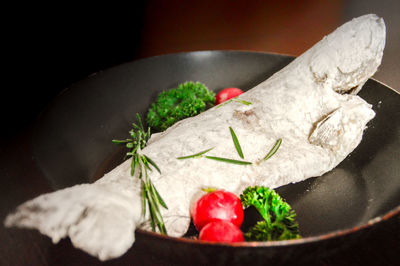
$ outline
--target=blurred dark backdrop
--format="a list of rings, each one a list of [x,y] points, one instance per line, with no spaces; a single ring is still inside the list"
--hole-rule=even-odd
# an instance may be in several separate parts
[[[3,140],[15,135],[29,125],[55,96],[72,83],[80,80],[91,74],[128,61],[160,54],[199,50],[217,50],[221,49],[248,50],[299,55],[338,26],[354,17],[368,13],[375,13],[384,17],[388,30],[388,39],[383,64],[375,77],[400,90],[400,15],[400,1],[392,0],[373,1],[369,0],[329,1],[311,0],[294,1],[286,0],[276,1],[272,0],[258,1],[222,0],[216,1],[148,0],[138,1],[131,5],[111,4],[98,4],[91,6],[70,3],[53,5],[19,5],[9,12],[5,25],[7,34],[3,41],[8,48],[2,50],[8,60],[2,62],[7,69],[1,90],[2,94],[1,115],[1,136]]]
[[[27,127],[39,114],[53,98],[72,83],[80,80],[98,71],[138,58],[141,35],[145,12],[146,2],[136,1],[134,5],[106,5],[89,7],[77,4],[71,4],[52,6],[22,6],[13,11],[11,25],[8,29],[6,41],[7,48],[6,53],[9,74],[5,77],[11,81],[2,85],[1,123],[2,127],[1,137],[11,137]]]

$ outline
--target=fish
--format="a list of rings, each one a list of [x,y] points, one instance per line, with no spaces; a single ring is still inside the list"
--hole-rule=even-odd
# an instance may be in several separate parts
[[[163,132],[152,135],[146,146],[139,152],[153,160],[162,171],[150,171],[148,175],[169,208],[160,210],[169,236],[180,237],[186,232],[190,223],[189,208],[192,200],[202,188],[210,187],[223,189],[239,195],[246,187],[256,185],[276,188],[287,184],[299,182],[311,177],[318,177],[330,171],[348,156],[359,144],[368,123],[375,115],[371,105],[357,95],[366,81],[376,72],[382,60],[386,34],[384,19],[372,14],[367,14],[345,23],[268,79],[233,100],[214,107],[194,117],[181,120]],[[55,243],[68,236],[74,246],[103,261],[119,257],[129,250],[134,242],[136,228],[150,230],[149,216],[142,216],[141,185],[137,170],[135,176],[131,177],[131,162],[127,160],[92,184],[81,184],[39,196],[22,204],[4,220],[4,226],[37,229]],[[252,164],[238,165],[209,159],[204,156],[180,160],[179,157],[191,155],[209,149],[206,155],[241,160],[231,136],[230,129],[234,130],[242,149],[244,160]],[[282,141],[280,147],[268,161],[263,159],[278,140]]]

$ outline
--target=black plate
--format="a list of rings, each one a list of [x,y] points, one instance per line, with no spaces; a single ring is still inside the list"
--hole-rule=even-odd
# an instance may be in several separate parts
[[[225,87],[237,87],[247,90],[261,82],[293,60],[293,57],[274,54],[230,51],[205,51],[167,55],[149,58],[121,65],[95,74],[65,90],[40,117],[36,125],[33,141],[33,150],[36,161],[43,173],[54,189],[58,189],[84,182],[92,182],[117,165],[122,162],[122,151],[111,143],[112,138],[124,138],[128,132],[137,112],[143,115],[159,91],[171,88],[185,81],[201,81],[211,89],[217,91]],[[170,260],[206,262],[208,257],[213,255],[213,261],[235,263],[257,258],[262,262],[267,259],[277,262],[286,262],[288,257],[281,254],[290,250],[292,259],[296,257],[310,257],[307,253],[311,243],[327,241],[332,244],[344,235],[355,235],[360,227],[364,229],[381,222],[383,216],[388,214],[387,218],[398,214],[400,203],[400,107],[400,96],[395,91],[376,81],[370,79],[359,94],[372,105],[377,114],[374,120],[370,122],[359,147],[335,169],[321,177],[311,179],[282,187],[276,190],[296,209],[303,239],[295,241],[261,243],[256,245],[245,243],[234,245],[206,244],[180,238],[163,237],[153,233],[137,231],[137,241],[130,252],[137,250],[152,250],[151,255]],[[230,252],[235,252],[235,259],[229,257]]]

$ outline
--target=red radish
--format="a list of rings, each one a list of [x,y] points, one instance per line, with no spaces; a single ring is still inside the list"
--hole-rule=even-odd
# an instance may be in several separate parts
[[[240,242],[244,241],[243,235],[240,229],[235,225],[229,222],[223,221],[215,221],[211,222],[204,226],[200,232],[199,237],[200,240],[219,242]]]
[[[241,89],[237,88],[226,88],[222,90],[216,95],[216,103],[217,105],[230,99],[236,97],[244,92]]]
[[[233,223],[235,226],[240,227],[243,221],[244,215],[243,207],[239,198],[233,193],[221,190],[217,190],[208,193],[202,196],[196,203],[192,205],[192,209],[190,210],[193,220],[193,222],[198,231],[200,231],[202,227],[211,222],[221,220]]]

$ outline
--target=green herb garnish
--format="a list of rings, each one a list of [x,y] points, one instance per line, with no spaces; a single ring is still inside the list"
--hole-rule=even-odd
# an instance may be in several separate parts
[[[253,163],[246,161],[244,161],[236,160],[227,158],[211,156],[205,156],[205,158],[214,160],[228,163],[242,165],[249,165]]]
[[[176,159],[185,159],[196,158],[205,157],[205,158],[228,163],[243,165],[248,165],[253,163],[250,162],[237,160],[225,158],[212,156],[203,156],[204,154],[213,149],[214,148],[211,148],[204,151],[191,155],[179,157]]]
[[[243,207],[254,206],[264,219],[265,220],[259,222],[248,231],[245,235],[246,240],[251,241],[259,241],[282,240],[295,239],[300,238],[298,223],[295,221],[296,215],[295,211],[273,190],[266,187],[255,186],[246,188],[240,196]]]
[[[244,158],[244,157],[240,144],[236,135],[233,129],[231,128],[233,127],[229,127],[232,138],[236,149],[239,155],[243,160]]]
[[[267,155],[265,156],[263,160],[268,160],[270,158],[276,153],[280,146],[282,142],[282,140],[283,139],[279,138],[274,145]]]
[[[205,188],[200,189],[204,192],[209,193],[213,192],[217,190],[217,188],[209,187]]]
[[[216,107],[219,108],[229,103],[234,101],[248,106],[249,105],[253,104],[252,103],[247,101],[236,98],[233,98],[225,102],[220,104]]]
[[[203,157],[201,156],[214,148],[209,148],[211,149],[208,149],[204,151],[191,155],[179,157],[176,159],[183,159],[196,158]]]
[[[162,92],[158,95],[156,101],[151,106],[147,114],[146,120],[148,125],[153,129],[151,130],[163,131],[177,122],[183,119],[194,116],[206,110],[207,108],[215,105],[215,93],[207,88],[205,85],[199,82],[184,82],[186,83],[179,84],[178,87]]]
[[[249,105],[253,104],[252,103],[247,101],[236,98],[235,98],[232,100],[248,106]]]
[[[131,138],[123,140],[113,140],[112,142],[116,144],[124,144],[130,151],[126,153],[126,157],[131,159],[131,176],[134,176],[136,170],[139,170],[139,179],[141,179],[142,211],[142,216],[145,217],[146,211],[146,205],[149,210],[151,227],[153,231],[156,231],[156,226],[161,234],[167,234],[166,228],[160,210],[160,206],[166,209],[168,209],[164,201],[152,182],[148,175],[148,171],[153,171],[152,167],[158,171],[161,174],[160,170],[156,163],[147,156],[141,153],[141,151],[145,146],[150,137],[150,128],[146,131],[145,131],[139,114],[137,114],[137,124],[133,123],[133,129],[129,131]]]

